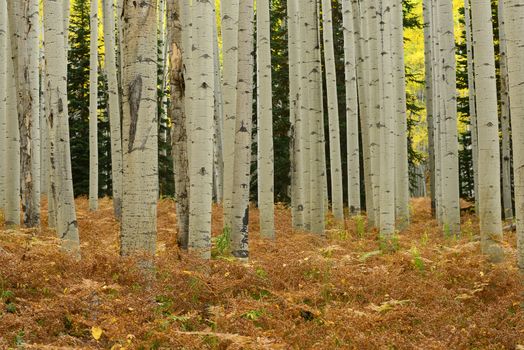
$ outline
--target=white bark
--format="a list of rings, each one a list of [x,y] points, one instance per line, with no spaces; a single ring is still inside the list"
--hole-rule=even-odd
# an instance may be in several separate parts
[[[253,0],[240,0],[238,30],[238,53],[237,90],[235,138],[234,177],[233,185],[232,212],[231,251],[233,256],[240,260],[249,260],[249,204],[250,182],[251,150],[252,108],[253,80],[253,32],[254,26],[253,19],[254,13]]]
[[[223,125],[224,137],[223,153],[224,161],[224,183],[223,187],[224,195],[224,225],[230,227],[232,218],[231,212],[234,175],[233,171],[234,167],[234,158],[235,128],[236,124],[235,119],[236,111],[237,77],[238,33],[239,7],[239,0],[221,0],[221,15],[222,19],[221,26],[222,36],[223,80],[224,120],[224,127]]]
[[[113,206],[115,215],[117,219],[121,219],[122,183],[122,138],[121,127],[120,96],[118,86],[118,81],[116,61],[115,34],[114,0],[103,0],[104,39],[105,52],[104,67],[108,82],[108,112],[110,125],[112,181]]]
[[[361,208],[360,201],[360,165],[359,132],[359,125],[358,120],[359,114],[358,107],[356,55],[359,51],[356,47],[358,43],[356,36],[360,34],[355,29],[354,17],[357,15],[352,7],[351,0],[344,0],[342,3],[344,46],[345,83],[346,99],[346,117],[347,139],[347,162],[348,184],[348,203],[350,215],[355,215],[359,213]]]
[[[187,114],[190,119],[189,126],[190,143],[189,148],[190,207],[189,222],[189,240],[188,245],[190,250],[194,251],[204,258],[210,259],[211,237],[211,212],[213,184],[213,146],[214,112],[214,61],[213,38],[214,2],[207,2],[195,1],[191,8],[191,17],[193,25],[193,31],[191,72],[196,72],[192,77],[192,87],[190,92],[194,97],[194,101],[191,106],[191,114]]]
[[[62,240],[63,248],[74,256],[79,257],[80,253],[79,237],[75,209],[70,158],[68,109],[67,102],[67,86],[66,82],[67,72],[66,58],[64,45],[63,8],[61,1],[44,0],[45,55],[46,59],[46,78],[45,87],[48,92],[46,103],[46,109],[47,125],[49,134],[52,184],[51,185],[51,197],[55,204],[56,216],[56,229],[58,237]]]
[[[499,0],[498,5],[499,42],[500,58],[499,57],[500,72],[500,101],[502,144],[501,164],[502,172],[502,207],[504,219],[509,220],[513,218],[512,191],[511,164],[511,138],[510,115],[510,104],[508,86],[507,51],[507,43],[505,31],[504,0]]]
[[[39,113],[39,51],[38,47],[39,29],[39,13],[37,0],[25,0],[21,1],[8,1],[9,17],[12,38],[11,45],[13,54],[15,77],[17,88],[17,105],[20,134],[20,147],[22,199],[22,206],[24,214],[24,224],[28,227],[34,227],[39,225],[40,219],[40,171],[39,124],[40,120]]]
[[[495,55],[493,41],[493,31],[491,15],[491,2],[487,0],[472,0],[472,17],[473,39],[475,51],[475,77],[478,113],[479,158],[479,182],[479,210],[482,252],[495,262],[502,260],[503,256],[503,251],[500,245],[502,238],[501,205],[500,198],[500,151],[499,146],[497,92],[495,68]]]
[[[8,58],[7,53],[7,47],[10,43],[7,39],[8,28],[7,27],[7,5],[6,0],[0,0],[0,210],[5,211],[6,201],[6,185],[7,181],[5,168],[7,170],[7,154],[6,149],[7,145],[6,122],[7,113],[6,109],[7,95],[7,62]]]
[[[274,229],[274,172],[273,135],[272,96],[272,80],[270,24],[270,1],[266,0],[257,0],[257,91],[258,95],[257,112],[258,157],[257,161],[258,171],[258,205],[260,209],[260,232],[263,237],[270,238],[274,238],[275,234]]]
[[[464,0],[465,23],[467,55],[468,67],[468,81],[469,101],[469,105],[471,134],[472,156],[474,183],[475,207],[477,211],[479,207],[478,202],[479,195],[478,194],[478,140],[477,123],[476,102],[475,83],[474,72],[475,66],[473,52],[471,30],[470,0]]]
[[[89,157],[90,161],[89,190],[89,208],[92,212],[98,209],[98,0],[91,0],[90,13],[90,72],[89,76],[90,82],[89,105]]]
[[[520,0],[504,0],[504,7],[507,42],[507,56],[509,83],[509,89],[511,105],[511,117],[512,131],[515,202],[516,208],[517,250],[518,264],[521,271],[524,270],[524,38],[522,35],[524,28],[524,8]]]
[[[331,177],[332,210],[336,220],[340,221],[344,221],[343,202],[342,167],[341,156],[339,118],[337,88],[337,84],[333,38],[333,25],[331,0],[322,0],[323,41],[324,45],[324,56],[326,72],[327,99],[329,126],[330,173]]]
[[[157,0],[143,0],[138,7],[136,1],[124,0],[123,7],[122,49],[123,117],[122,129],[123,141],[123,185],[121,235],[121,244],[120,251],[123,256],[142,252],[154,254],[156,249],[156,224],[158,188],[157,89],[157,65],[156,38]]]
[[[404,52],[403,15],[402,0],[392,0],[392,37],[393,74],[395,114],[394,120],[395,136],[395,197],[397,229],[401,230],[406,229],[409,224],[410,215],[409,210],[409,182],[407,132],[406,91],[406,80],[405,73]]]
[[[214,61],[214,68],[215,72],[214,81],[214,117],[215,115],[214,126],[215,133],[214,138],[214,185],[215,199],[217,203],[223,203],[224,166],[223,149],[224,140],[223,133],[224,114],[223,105],[222,83],[220,63],[220,52],[218,42],[218,37],[217,20],[213,21],[214,32],[213,39]]]

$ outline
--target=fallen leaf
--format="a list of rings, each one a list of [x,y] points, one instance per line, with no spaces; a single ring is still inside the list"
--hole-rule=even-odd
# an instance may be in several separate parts
[[[95,340],[99,340],[101,337],[103,332],[102,328],[101,328],[97,326],[93,326],[91,330],[91,333],[93,337]]]

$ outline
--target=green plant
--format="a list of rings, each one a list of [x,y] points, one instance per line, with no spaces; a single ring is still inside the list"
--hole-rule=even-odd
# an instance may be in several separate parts
[[[266,279],[268,276],[267,272],[262,268],[261,267],[257,267],[255,272],[257,276],[263,279]]]
[[[265,311],[263,310],[250,310],[241,315],[241,317],[252,321],[257,321],[260,317],[264,315]]]
[[[429,242],[429,235],[427,231],[428,230],[425,230],[421,238],[421,244],[422,246],[426,246]]]
[[[231,229],[227,226],[225,226],[221,234],[213,239],[214,243],[212,251],[212,258],[216,258],[228,256],[230,251]]]
[[[356,231],[359,238],[363,238],[364,237],[366,232],[365,227],[365,220],[364,216],[360,215],[356,215],[354,218],[355,223],[356,227]]]
[[[395,252],[399,250],[399,240],[398,235],[399,234],[396,233],[389,235],[380,235],[379,240],[379,246],[380,250],[384,253],[390,253]]]
[[[414,247],[412,247],[410,251],[412,258],[411,262],[415,268],[416,269],[421,272],[423,272],[425,270],[425,266],[424,261],[421,256],[420,252],[415,245]]]

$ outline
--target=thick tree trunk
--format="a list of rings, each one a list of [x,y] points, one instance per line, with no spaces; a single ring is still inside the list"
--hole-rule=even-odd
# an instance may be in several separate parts
[[[63,5],[61,1],[44,0],[45,55],[46,59],[46,78],[45,87],[48,92],[46,103],[47,126],[49,133],[51,168],[51,197],[55,204],[56,216],[56,229],[58,237],[62,240],[63,248],[74,256],[80,257],[80,251],[78,227],[75,210],[70,157],[68,110],[67,101],[67,68],[64,44]]]
[[[493,31],[491,15],[491,2],[487,0],[472,0],[472,18],[473,38],[475,50],[475,77],[478,112],[479,160],[479,184],[479,210],[482,250],[492,261],[497,262],[503,260],[503,251],[500,244],[502,240],[502,232],[500,192],[500,151],[499,147],[497,92],[495,68],[495,55],[493,41]]]
[[[98,0],[91,0],[90,13],[90,72],[89,76],[90,82],[89,105],[89,167],[90,174],[89,179],[89,208],[92,212],[98,209]]]
[[[359,114],[358,107],[356,55],[359,50],[355,47],[358,43],[356,38],[360,33],[356,33],[354,19],[356,15],[353,8],[350,0],[346,0],[342,2],[344,46],[345,83],[346,99],[346,118],[347,140],[347,162],[348,184],[348,206],[350,215],[357,215],[360,211],[361,207],[360,194],[360,160],[359,137],[359,125],[358,120]]]
[[[121,219],[122,185],[122,145],[120,97],[118,83],[117,67],[116,63],[115,32],[114,5],[114,0],[103,0],[104,26],[105,64],[105,71],[108,82],[108,111],[110,126],[112,183],[113,203],[114,212],[117,219]]]
[[[172,128],[171,133],[174,167],[175,191],[177,220],[178,238],[179,246],[183,249],[188,249],[189,219],[189,188],[188,165],[187,136],[185,106],[186,97],[185,92],[185,81],[182,38],[182,21],[180,4],[182,0],[168,0],[167,5],[168,29],[169,73],[171,100],[168,112],[172,122]]]
[[[123,106],[123,185],[121,235],[120,255],[130,255],[136,253],[145,253],[154,254],[156,249],[156,223],[158,191],[157,86],[157,71],[156,34],[157,4],[156,0],[143,0],[138,7],[136,1],[124,0],[122,12],[123,34],[122,60]]]
[[[337,84],[333,38],[333,25],[331,0],[322,0],[323,41],[324,47],[324,57],[326,73],[327,99],[329,126],[330,175],[331,189],[331,202],[333,214],[336,220],[341,222],[344,220],[343,203],[342,166],[341,157],[340,134],[337,88]]]
[[[498,7],[499,38],[500,58],[500,101],[502,144],[501,165],[502,171],[502,206],[504,219],[509,220],[513,218],[512,191],[511,162],[511,137],[510,114],[510,103],[508,87],[507,50],[507,43],[505,31],[504,0],[499,0]]]
[[[213,185],[213,141],[214,119],[214,61],[213,38],[214,2],[204,2],[196,1],[191,8],[191,16],[193,27],[192,49],[191,56],[191,67],[190,72],[196,72],[190,75],[192,79],[191,97],[193,101],[190,115],[186,110],[186,115],[191,118],[189,122],[189,168],[190,190],[189,204],[190,208],[189,221],[189,236],[188,245],[190,250],[194,251],[204,258],[210,259],[211,237],[211,213]]]
[[[240,0],[238,28],[238,57],[237,90],[235,140],[234,180],[233,184],[232,215],[231,249],[232,255],[240,260],[249,260],[249,246],[248,242],[249,232],[249,203],[250,181],[251,151],[252,108],[253,80],[253,31],[254,27],[253,18],[254,13],[253,0]]]
[[[260,232],[263,237],[270,238],[274,238],[275,234],[274,229],[274,172],[273,135],[272,98],[272,75],[270,37],[270,1],[266,0],[258,0],[257,5],[257,83],[258,102],[257,105],[258,109],[257,113],[258,119],[257,128],[258,144],[258,157],[257,161],[258,169],[258,205],[260,209]]]
[[[7,38],[8,29],[7,24],[7,5],[6,0],[0,0],[0,210],[5,214],[6,200],[6,188],[7,180],[6,176],[7,162],[7,129],[6,131],[7,107],[7,61],[9,58],[7,55],[7,47],[10,43]]]
[[[524,271],[524,66],[523,62],[524,56],[524,39],[522,35],[524,28],[524,7],[520,0],[504,0],[504,7],[507,42],[507,56],[509,83],[509,89],[511,105],[511,114],[513,157],[514,181],[516,213],[517,245],[517,250],[518,264],[521,271]]]
[[[401,230],[406,229],[409,224],[410,215],[409,208],[409,182],[407,132],[406,91],[406,83],[404,57],[403,11],[402,0],[392,0],[392,37],[393,75],[395,114],[394,120],[395,138],[395,197],[397,229]]]
[[[224,122],[224,143],[223,147],[224,151],[223,155],[224,159],[224,183],[223,187],[224,195],[224,226],[231,228],[232,222],[232,217],[231,213],[233,190],[235,146],[235,129],[236,125],[235,118],[237,114],[236,108],[237,80],[238,31],[239,9],[239,0],[221,0],[221,13],[222,21],[221,26],[222,36],[223,78]]]
[[[34,227],[40,224],[40,174],[39,121],[39,51],[38,47],[39,29],[39,19],[38,2],[34,0],[25,0],[21,1],[8,1],[9,17],[9,23],[12,37],[11,46],[13,55],[15,76],[17,91],[18,118],[20,134],[20,146],[22,205],[24,216],[24,224],[28,227]]]

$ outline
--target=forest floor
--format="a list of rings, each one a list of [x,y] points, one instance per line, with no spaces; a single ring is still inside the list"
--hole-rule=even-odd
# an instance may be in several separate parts
[[[424,199],[413,200],[413,224],[395,239],[396,251],[383,252],[376,232],[364,232],[362,219],[347,221],[345,229],[328,221],[327,238],[292,232],[289,210],[279,205],[276,211],[277,238],[274,242],[259,238],[256,209],[251,214],[251,259],[248,265],[223,257],[204,262],[179,251],[176,244],[175,206],[172,200],[161,200],[158,213],[159,241],[154,276],[146,276],[135,267],[135,261],[118,256],[118,222],[113,218],[111,200],[101,199],[99,212],[89,212],[87,199],[78,199],[77,206],[82,245],[82,260],[77,262],[62,254],[50,230],[7,230],[0,227],[0,348],[53,349],[372,349],[524,349],[524,312],[521,305],[523,290],[515,260],[515,233],[505,233],[506,262],[498,265],[489,264],[480,254],[477,219],[467,215],[463,219],[462,238],[445,238],[430,215],[429,202]],[[220,208],[214,208],[214,235],[220,235]]]

